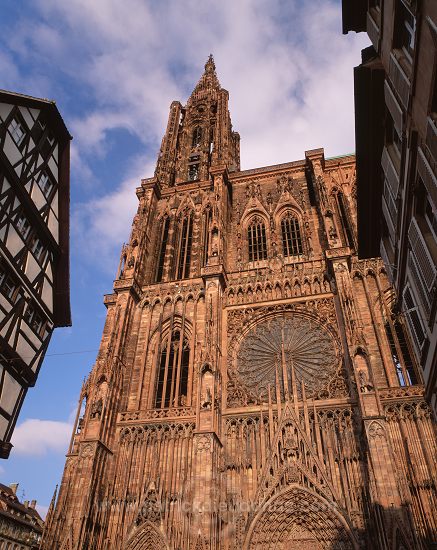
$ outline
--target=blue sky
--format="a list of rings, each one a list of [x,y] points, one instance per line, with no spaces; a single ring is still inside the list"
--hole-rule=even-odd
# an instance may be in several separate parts
[[[172,0],[91,0],[3,0],[0,24],[0,88],[55,100],[72,135],[71,192],[71,295],[73,327],[56,330],[35,388],[29,391],[17,425],[10,460],[0,462],[0,480],[6,484],[20,482],[19,497],[38,500],[42,514],[47,507],[56,484],[60,479],[81,383],[93,365],[105,317],[103,294],[110,293],[123,241],[127,239],[136,205],[135,188],[142,177],[151,177],[172,99],[185,102],[200,76],[209,53],[214,54],[220,82],[229,92],[233,126],[240,133],[242,169],[302,159],[306,149],[324,147],[326,156],[346,154],[354,151],[353,108],[353,67],[360,62],[360,50],[368,44],[365,35],[341,35],[341,7],[339,1],[267,0]]]

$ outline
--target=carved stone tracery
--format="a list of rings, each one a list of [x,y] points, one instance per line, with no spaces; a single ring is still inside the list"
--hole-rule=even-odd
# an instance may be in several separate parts
[[[293,366],[296,371],[297,392],[301,394],[301,380],[305,383],[308,396],[318,399],[347,396],[349,392],[346,384],[344,367],[340,359],[341,346],[331,324],[336,316],[331,298],[305,302],[228,311],[228,382],[227,386],[228,398],[227,403],[229,407],[240,406],[267,401],[269,384],[275,402],[276,373],[279,372],[282,399],[285,391],[283,376],[282,357],[284,357],[287,372]],[[284,355],[282,355],[281,339],[283,335],[284,339]],[[290,393],[292,382],[290,372],[289,383]]]
[[[307,392],[310,397],[326,387],[338,367],[338,352],[334,340],[328,331],[324,330],[321,324],[303,316],[289,314],[281,317],[277,316],[257,324],[246,334],[237,354],[236,372],[239,380],[262,400],[266,401],[268,396],[268,386],[273,390],[277,382],[281,385],[281,397],[285,398],[285,385],[291,389],[293,370],[296,375],[296,382],[300,384],[305,383]],[[284,379],[283,368],[287,369],[287,375]]]

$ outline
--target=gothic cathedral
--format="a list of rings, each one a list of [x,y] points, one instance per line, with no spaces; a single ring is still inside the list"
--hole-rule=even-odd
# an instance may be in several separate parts
[[[136,191],[139,203],[128,244],[124,246],[113,293],[105,296],[107,317],[97,361],[83,387],[60,490],[49,511],[42,546],[43,550],[220,550],[425,549],[433,547],[437,532],[436,443],[432,414],[423,398],[422,377],[415,364],[401,313],[381,259],[357,259],[354,156],[325,159],[323,149],[307,151],[304,160],[240,171],[240,137],[232,128],[228,105],[228,92],[219,85],[212,56],[185,107],[173,101],[154,177],[142,180]]]

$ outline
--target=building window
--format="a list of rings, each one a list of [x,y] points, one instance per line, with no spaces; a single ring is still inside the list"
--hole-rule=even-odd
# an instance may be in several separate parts
[[[433,203],[429,194],[421,178],[418,178],[418,182],[415,194],[414,217],[410,224],[409,234],[411,247],[418,259],[427,284],[427,288],[430,289],[434,286],[436,277],[437,253],[437,208]]]
[[[20,147],[23,143],[23,141],[25,137],[25,131],[23,125],[15,118],[13,118],[10,123],[8,129],[10,133],[12,138],[17,146]]]
[[[32,251],[35,257],[38,261],[42,260],[44,255],[44,247],[42,243],[39,238],[35,237],[33,241],[32,247]]]
[[[189,167],[189,181],[194,181],[198,180],[199,176],[199,164],[191,164]]]
[[[1,423],[0,439],[4,439],[5,433],[12,416],[17,405],[20,401],[21,392],[23,388],[19,382],[7,371],[7,367],[0,363],[0,413],[3,418],[2,420],[7,419],[7,424],[3,420]],[[10,548],[9,543],[4,548]]]
[[[156,274],[156,282],[161,282],[163,274],[165,260],[166,256],[166,252],[168,240],[170,222],[170,218],[166,217],[162,223],[161,236],[161,242],[159,254],[158,258],[158,262]]]
[[[154,404],[155,408],[167,408],[173,406],[182,406],[186,404],[187,400],[190,349],[187,338],[181,336],[180,330],[174,330],[161,344],[158,365],[158,374],[156,386]]]
[[[403,295],[405,310],[405,315],[418,352],[420,353],[423,345],[426,339],[426,335],[420,318],[420,314],[414,297],[408,285],[404,290]]]
[[[188,180],[191,181],[195,181],[199,179],[200,155],[191,155],[189,159],[188,168]]]
[[[210,153],[210,156],[214,149],[214,128],[212,127],[210,128],[209,137],[209,155]]]
[[[393,197],[390,185],[387,179],[384,179],[383,195],[387,208],[388,212],[390,216],[390,221],[395,230],[397,226],[398,212],[398,208],[397,203],[394,197]]]
[[[43,327],[43,320],[42,318],[35,309],[32,303],[28,303],[28,304],[23,314],[23,317],[26,322],[32,329],[36,334],[40,335]]]
[[[396,156],[393,160],[394,160],[399,170],[399,162],[402,152],[402,142],[401,138],[398,133],[395,125],[391,115],[388,111],[386,111],[385,134],[385,142],[387,147],[390,152],[394,152]]]
[[[203,264],[206,265],[208,261],[209,247],[210,229],[212,214],[210,207],[204,212],[204,226],[203,249]]]
[[[31,134],[32,138],[36,144],[38,144],[46,128],[46,122],[42,114],[41,114],[37,121],[34,125],[31,130]]]
[[[25,215],[22,213],[18,213],[16,219],[16,226],[17,230],[21,235],[24,241],[28,238],[31,228],[31,226]]]
[[[289,213],[281,220],[281,224],[283,248],[283,252],[284,256],[297,256],[303,253],[302,241],[299,223],[297,219]]]
[[[337,192],[337,202],[344,234],[346,238],[347,245],[352,248],[355,246],[351,226],[349,214],[346,206],[344,196],[342,192]]]
[[[46,172],[42,172],[39,181],[39,185],[45,197],[48,198],[50,195],[53,188],[53,184]]]
[[[18,295],[18,284],[9,276],[7,276],[4,281],[2,288],[5,295],[12,303],[15,303],[17,299]]]
[[[248,228],[248,244],[249,262],[253,261],[264,260],[267,258],[267,247],[265,226],[261,218],[255,216],[252,220]]]
[[[437,210],[434,206],[428,194],[424,200],[423,211],[423,218],[427,225],[427,232],[431,233],[434,242],[437,243]]]
[[[397,1],[395,20],[395,30],[393,40],[393,46],[403,51],[411,61],[413,56],[415,44],[415,32],[416,22],[414,16],[406,6],[402,0]]]
[[[198,126],[194,128],[192,138],[192,147],[194,148],[200,146],[202,137],[202,128]]]
[[[432,118],[436,119],[437,117],[437,59],[435,64],[436,66],[433,85],[431,93],[431,108],[430,106],[431,114]],[[436,52],[436,58],[437,56],[437,50]]]
[[[190,273],[191,251],[193,223],[192,214],[190,213],[184,218],[180,235],[178,251],[177,272],[177,279],[189,278]]]
[[[415,290],[422,304],[424,316],[429,317],[434,300],[437,280],[437,210],[433,204],[425,186],[419,177],[415,192],[414,215],[409,223],[408,234],[409,248],[407,261],[410,274],[410,278],[414,285]]]

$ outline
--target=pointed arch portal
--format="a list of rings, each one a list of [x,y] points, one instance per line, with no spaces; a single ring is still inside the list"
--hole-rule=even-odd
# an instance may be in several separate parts
[[[159,529],[149,521],[146,521],[143,525],[142,524],[127,543],[125,547],[126,550],[168,550],[169,547]]]
[[[337,509],[336,505],[329,502],[312,491],[297,485],[291,485],[265,503],[250,525],[244,546],[244,550],[290,550],[300,548],[307,550],[358,550],[358,545],[347,522]]]

